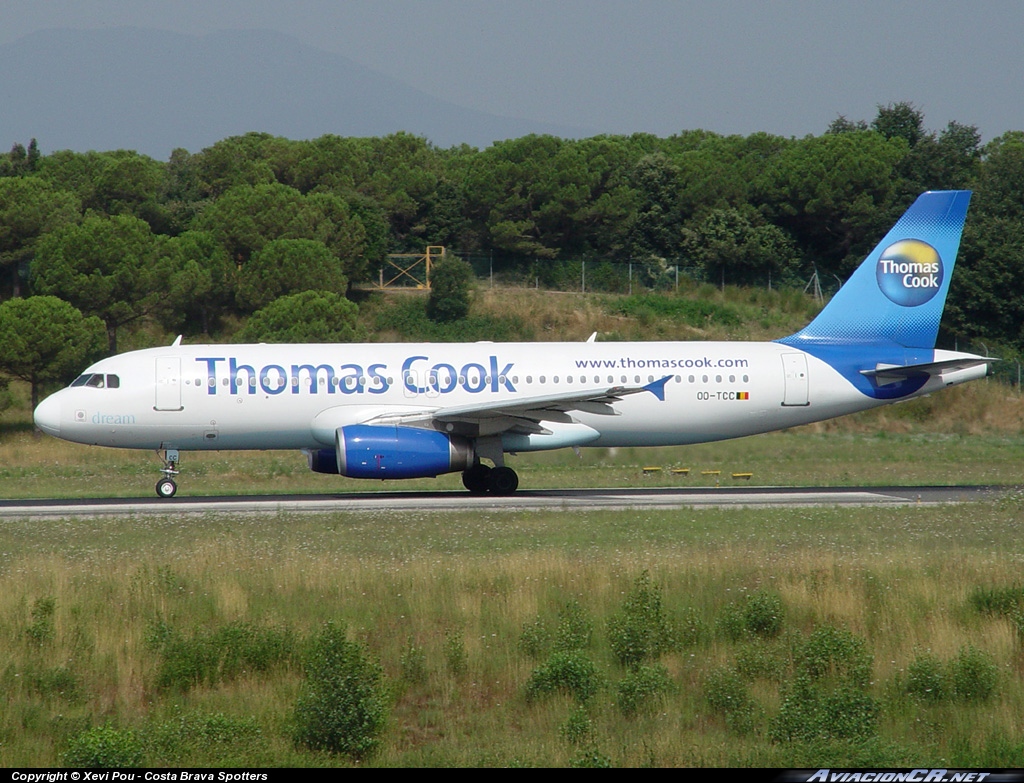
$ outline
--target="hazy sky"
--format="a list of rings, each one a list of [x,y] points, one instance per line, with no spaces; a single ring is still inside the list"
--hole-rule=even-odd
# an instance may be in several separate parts
[[[1024,130],[1024,3],[1019,0],[862,0],[858,2],[761,0],[286,0],[0,0],[0,44],[40,29],[137,26],[200,34],[220,29],[270,29],[290,34],[304,43],[341,54],[447,101],[496,114],[579,127],[588,132],[668,134],[698,127],[721,133],[820,134],[840,113],[851,119],[873,119],[877,105],[909,100],[924,112],[928,128],[939,130],[952,120],[977,126],[986,140],[1009,130]]]

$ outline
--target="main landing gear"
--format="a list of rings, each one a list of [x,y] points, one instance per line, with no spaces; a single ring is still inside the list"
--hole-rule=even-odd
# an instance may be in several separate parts
[[[177,490],[177,485],[173,478],[180,473],[177,467],[179,459],[179,454],[178,450],[172,449],[168,449],[163,452],[162,460],[164,467],[160,469],[164,476],[156,483],[156,492],[159,498],[170,498],[174,496]]]
[[[463,484],[473,495],[481,495],[489,492],[494,495],[501,496],[512,495],[518,487],[518,476],[514,470],[505,466],[490,467],[481,463],[477,463],[462,473]]]

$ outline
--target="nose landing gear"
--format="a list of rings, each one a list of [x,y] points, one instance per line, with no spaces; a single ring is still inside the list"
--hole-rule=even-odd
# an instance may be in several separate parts
[[[162,460],[163,464],[161,471],[163,477],[156,483],[156,492],[159,498],[170,498],[174,496],[177,490],[177,485],[173,478],[180,473],[177,467],[179,459],[179,452],[175,449],[168,449],[163,452]]]

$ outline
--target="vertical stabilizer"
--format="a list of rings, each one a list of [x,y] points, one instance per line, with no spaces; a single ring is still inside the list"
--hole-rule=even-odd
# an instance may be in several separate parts
[[[930,349],[934,347],[971,195],[970,191],[935,191],[922,193],[820,313],[807,327],[779,342],[798,347],[871,344],[912,349]]]

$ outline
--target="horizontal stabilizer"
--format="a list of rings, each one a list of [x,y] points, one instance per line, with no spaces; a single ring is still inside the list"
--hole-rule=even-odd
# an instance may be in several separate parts
[[[911,365],[895,365],[879,364],[874,370],[860,370],[861,374],[871,379],[880,386],[888,385],[913,378],[928,377],[953,371],[970,369],[984,365],[990,365],[999,359],[986,357],[966,357],[954,359]]]

